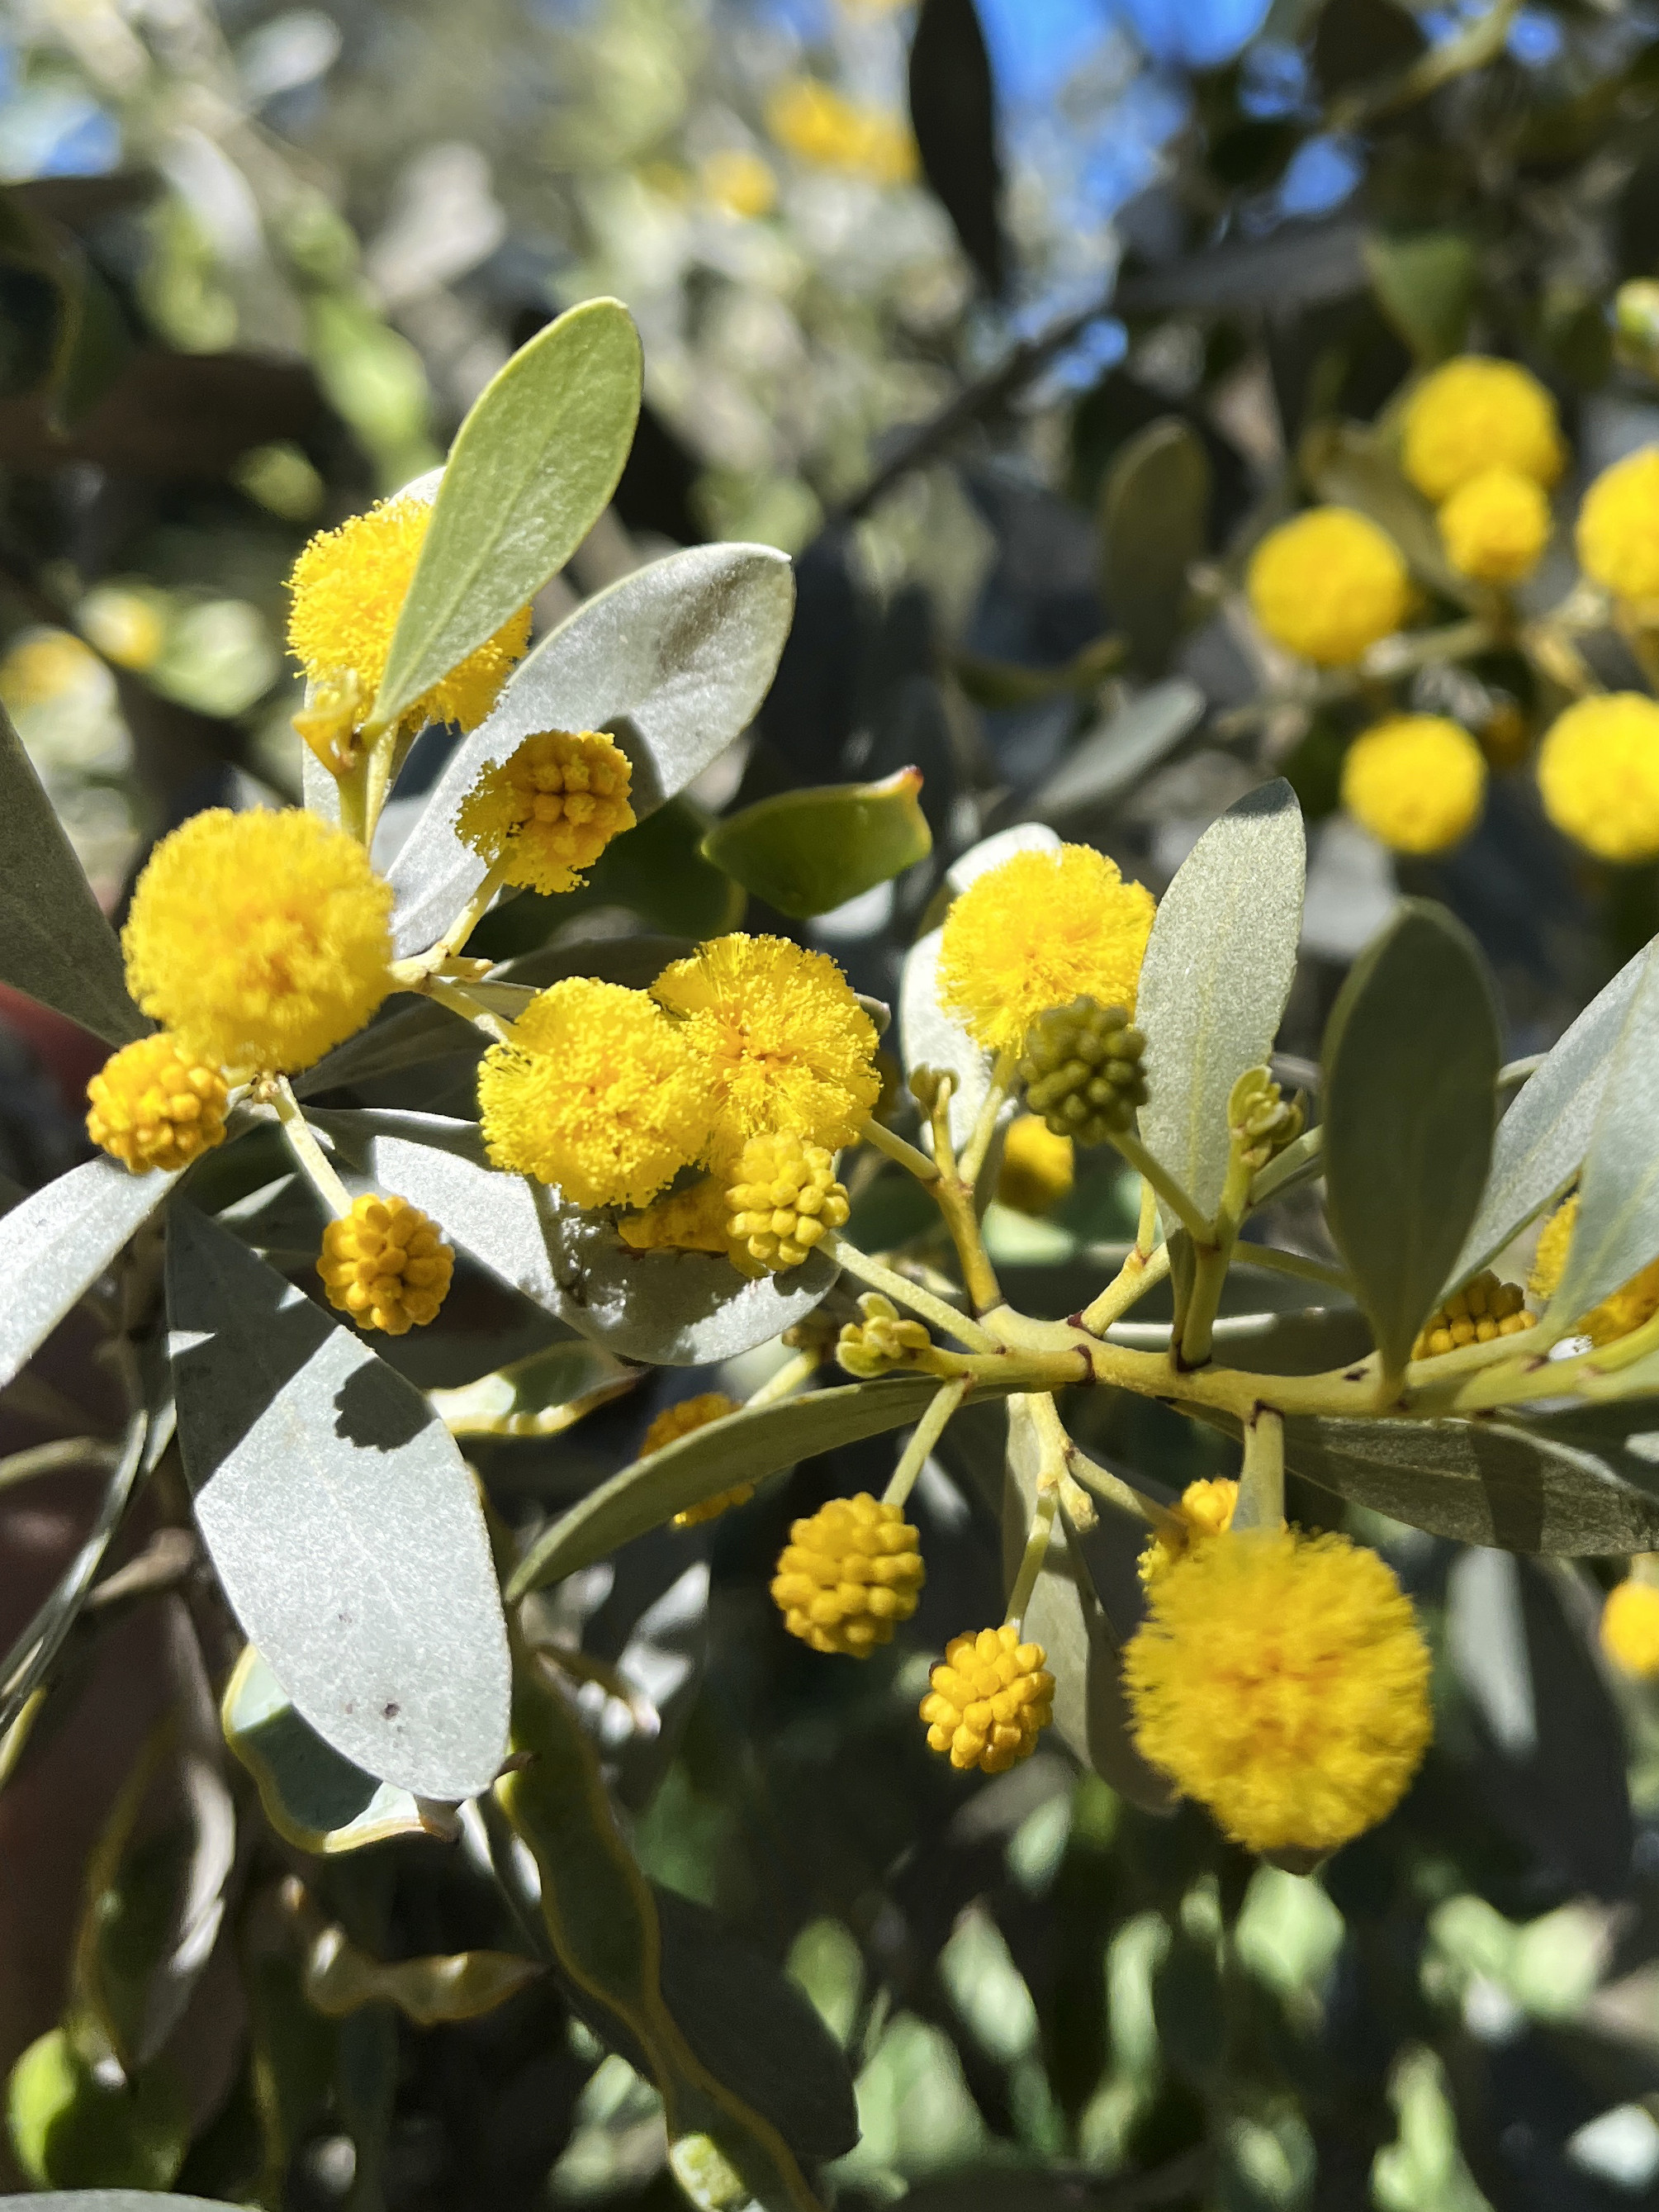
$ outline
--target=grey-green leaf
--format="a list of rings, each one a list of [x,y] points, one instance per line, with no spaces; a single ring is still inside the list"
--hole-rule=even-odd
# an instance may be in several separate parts
[[[180,1443],[198,1524],[229,1606],[301,1714],[336,1751],[370,1774],[418,1796],[456,1801],[489,1788],[506,1752],[509,1671],[505,1631],[478,1496],[456,1446],[418,1391],[207,1217],[181,1205],[169,1221],[167,1294]]]
[[[1146,1068],[1150,1097],[1139,1117],[1142,1139],[1208,1215],[1219,1202],[1228,1161],[1227,1104],[1233,1085],[1244,1071],[1267,1061],[1294,977],[1305,875],[1305,840],[1300,808],[1290,785],[1280,778],[1246,794],[1209,827],[1181,867],[1159,904],[1141,973],[1136,1020],[1146,1034]]]
[[[1128,441],[1111,465],[1103,488],[1101,505],[1102,594],[1114,622],[1129,638],[1134,659],[1144,669],[1161,670],[1181,632],[1188,595],[1188,569],[1206,550],[1212,486],[1209,460],[1200,440],[1179,417],[1156,420]]]
[[[518,1567],[508,1586],[509,1601],[591,1564],[618,1547],[661,1525],[675,1514],[738,1483],[756,1484],[809,1456],[916,1422],[941,1386],[930,1378],[894,1377],[837,1388],[736,1413],[702,1427],[623,1468],[570,1509],[540,1537]]]
[[[431,945],[483,879],[484,864],[453,835],[456,811],[487,763],[505,758],[525,737],[549,729],[610,729],[633,764],[632,805],[641,818],[688,784],[746,727],[770,686],[793,614],[793,579],[788,559],[770,547],[737,544],[690,549],[648,565],[589,599],[542,642],[509,681],[493,714],[459,745],[389,874],[398,895],[393,934],[399,956]]]
[[[70,1018],[115,1047],[145,1035],[150,1026],[126,994],[121,951],[16,732],[0,708],[0,980]]]
[[[100,1157],[60,1176],[7,1212],[5,1248],[9,1281],[7,1297],[0,1303],[0,1388],[8,1383],[162,1201],[178,1176],[158,1171],[135,1176],[107,1157]]]
[[[1609,1555],[1645,1551],[1659,1545],[1659,1498],[1620,1480],[1598,1455],[1514,1425],[1489,1421],[1364,1421],[1294,1417],[1285,1422],[1285,1465],[1321,1487],[1437,1535],[1468,1544],[1575,1555]]]
[[[932,836],[917,799],[923,779],[918,770],[906,768],[879,782],[804,788],[766,798],[717,823],[702,841],[702,854],[755,896],[798,920],[822,915],[900,874],[932,852]]]
[[[622,303],[602,297],[572,308],[522,347],[488,385],[461,425],[439,485],[431,520],[399,617],[370,719],[375,726],[386,727],[527,603],[579,546],[611,498],[631,446],[640,402],[642,368],[639,335]]]
[[[1650,960],[1645,946],[1613,978],[1569,1028],[1516,1097],[1498,1127],[1489,1177],[1477,1217],[1453,1271],[1452,1284],[1461,1283],[1486,1266],[1567,1182],[1583,1162],[1603,1097],[1614,1050]]]
[[[1548,1308],[1548,1321],[1562,1332],[1659,1255],[1659,963],[1650,960],[1633,996],[1607,1072],[1604,1087],[1583,1164],[1579,1210],[1563,1274]]]
[[[1402,1370],[1418,1330],[1435,1304],[1476,1213],[1491,1158],[1500,1039],[1492,990],[1479,950],[1463,925],[1438,906],[1412,899],[1353,966],[1334,1007],[1324,1041],[1322,1104],[1328,1218],[1389,1372]]]
[[[1154,685],[1122,705],[1080,739],[1027,803],[1030,814],[1052,823],[1109,805],[1187,736],[1202,717],[1206,703],[1203,693],[1186,678],[1175,678]]]

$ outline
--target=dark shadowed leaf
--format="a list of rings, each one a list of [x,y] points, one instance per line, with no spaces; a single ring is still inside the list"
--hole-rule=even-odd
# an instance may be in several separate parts
[[[1365,260],[1374,294],[1382,312],[1423,367],[1431,367],[1459,351],[1464,343],[1478,276],[1474,252],[1468,238],[1455,231],[1435,231],[1413,234],[1371,234],[1365,242]]]
[[[1143,669],[1162,670],[1183,626],[1189,566],[1206,551],[1212,484],[1209,462],[1201,441],[1182,421],[1170,416],[1151,423],[1127,443],[1114,461],[1103,486],[1100,513],[1102,593],[1114,623],[1129,639],[1134,659]]]
[[[927,180],[946,210],[968,256],[993,295],[1002,291],[1006,252],[998,210],[1002,176],[997,150],[994,88],[988,54],[974,0],[922,0],[909,58],[908,94],[912,125]]]
[[[1194,728],[1205,711],[1205,696],[1186,678],[1176,678],[1152,686],[1117,709],[1084,736],[1027,803],[1030,815],[1056,824],[1070,817],[1108,806]]]
[[[71,1170],[16,1205],[6,1214],[6,1259],[10,1282],[8,1297],[0,1305],[0,1387],[9,1382],[165,1198],[178,1176],[159,1171],[134,1176],[112,1158],[101,1156]]]
[[[817,916],[902,873],[932,852],[932,835],[917,800],[922,778],[915,769],[905,769],[878,783],[823,787],[792,792],[761,801],[717,823],[702,840],[702,854],[757,897],[798,920]]]

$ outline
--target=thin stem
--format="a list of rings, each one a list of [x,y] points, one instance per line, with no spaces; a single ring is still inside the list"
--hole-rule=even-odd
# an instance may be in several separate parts
[[[434,975],[428,975],[417,985],[410,987],[420,995],[426,995],[473,1024],[496,1042],[507,1042],[510,1026],[481,1004],[462,986],[450,982]]]
[[[1016,1055],[1006,1049],[998,1054],[987,1092],[968,1144],[959,1161],[959,1178],[970,1188],[975,1185],[991,1143],[998,1115],[1006,1100],[1017,1071]]]
[[[1162,1243],[1144,1258],[1139,1238],[1116,1276],[1079,1317],[1080,1326],[1092,1334],[1101,1336],[1110,1325],[1121,1318],[1150,1289],[1167,1279],[1170,1267],[1168,1246]]]
[[[502,885],[507,863],[504,855],[489,868],[479,886],[442,935],[427,951],[409,961],[398,963],[394,971],[399,977],[433,974],[462,952],[471,933],[488,910]]]
[[[1243,1425],[1243,1453],[1238,1498],[1231,1525],[1238,1528],[1279,1528],[1284,1525],[1285,1480],[1284,1424],[1282,1414],[1265,1406],[1255,1407]]]
[[[1178,1517],[1144,1496],[1121,1478],[1091,1460],[1074,1443],[1070,1443],[1067,1455],[1067,1471],[1074,1479],[1104,1502],[1156,1530],[1177,1524]]]
[[[939,1178],[939,1168],[936,1161],[886,1127],[872,1115],[866,1122],[862,1133],[865,1141],[890,1158],[924,1183],[933,1183]]]
[[[750,1411],[784,1399],[811,1380],[820,1366],[820,1353],[816,1351],[801,1351],[781,1367],[745,1401],[743,1410]]]
[[[74,1466],[88,1465],[107,1469],[113,1468],[118,1455],[111,1444],[88,1437],[77,1437],[40,1444],[0,1458],[0,1492],[39,1475],[58,1472]]]
[[[896,1302],[905,1305],[933,1326],[975,1352],[996,1352],[1001,1349],[996,1339],[977,1322],[861,1251],[838,1235],[824,1238],[821,1248],[841,1267]]]
[[[1058,1499],[1057,1489],[1039,1495],[1016,1579],[1007,1601],[1004,1623],[1023,1628],[1024,1618],[1050,1547]]]
[[[935,1394],[904,1449],[882,1500],[902,1510],[947,1423],[961,1404],[970,1386],[969,1378],[964,1376],[943,1385]]]
[[[941,1176],[931,1186],[955,1248],[969,1299],[976,1313],[982,1314],[1002,1304],[1002,1294],[983,1243],[971,1187],[956,1176]]]
[[[1236,1247],[1234,1259],[1321,1285],[1346,1295],[1352,1295],[1352,1283],[1344,1270],[1299,1254],[1251,1243],[1243,1243]]]
[[[262,1087],[262,1097],[275,1108],[283,1135],[295,1160],[335,1218],[344,1218],[351,1212],[352,1202],[337,1175],[324,1154],[285,1076],[269,1078]]]
[[[1147,1151],[1136,1135],[1127,1131],[1112,1133],[1110,1140],[1121,1155],[1153,1188],[1161,1200],[1170,1209],[1198,1243],[1209,1243],[1213,1237],[1212,1223],[1201,1214],[1194,1200],[1175,1177]]]

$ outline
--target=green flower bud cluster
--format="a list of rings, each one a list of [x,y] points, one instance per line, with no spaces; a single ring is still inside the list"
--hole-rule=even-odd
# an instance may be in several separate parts
[[[1141,1063],[1146,1041],[1121,1006],[1104,1006],[1088,996],[1079,996],[1067,1006],[1046,1012],[1032,1024],[1018,1071],[1031,1111],[1041,1115],[1050,1131],[1085,1145],[1097,1145],[1131,1127],[1136,1109],[1146,1103],[1148,1094]]]
[[[837,1361],[846,1371],[860,1378],[868,1378],[915,1362],[915,1355],[930,1351],[932,1341],[927,1328],[918,1320],[901,1317],[896,1304],[878,1292],[862,1294],[858,1303],[864,1318],[860,1323],[848,1323],[842,1328],[836,1348]]]
[[[1235,1084],[1229,1102],[1229,1132],[1243,1165],[1255,1173],[1302,1133],[1306,1119],[1301,1097],[1285,1102],[1279,1086],[1265,1066],[1248,1070]]]

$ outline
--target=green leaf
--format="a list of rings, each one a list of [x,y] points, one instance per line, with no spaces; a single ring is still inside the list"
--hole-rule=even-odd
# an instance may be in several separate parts
[[[1499,1036],[1492,990],[1480,951],[1463,925],[1438,906],[1412,899],[1355,963],[1341,988],[1325,1033],[1322,1102],[1328,1218],[1389,1373],[1403,1369],[1417,1331],[1434,1306],[1477,1212],[1492,1153]]]
[[[1516,1425],[1484,1420],[1342,1420],[1295,1417],[1285,1422],[1286,1468],[1331,1492],[1440,1537],[1514,1551],[1592,1556],[1643,1552],[1659,1545],[1659,1498],[1622,1481],[1598,1455]]]
[[[62,1176],[11,1209],[6,1216],[6,1257],[9,1281],[8,1297],[0,1303],[0,1388],[9,1382],[64,1317],[110,1266],[118,1253],[156,1209],[177,1180],[177,1175],[155,1171],[135,1176],[108,1157],[101,1156]]]
[[[77,2212],[127,2212],[125,2209],[196,2202],[137,2193],[165,2189],[182,2165],[190,2135],[190,2113],[183,2084],[166,2063],[154,2065],[127,2083],[104,2081],[62,2028],[53,2028],[28,2046],[12,2069],[8,2086],[7,2116],[12,2146],[27,2176],[45,2185],[55,2182],[97,2195],[34,2196],[1,2202],[77,2207]]]
[[[1583,1164],[1579,1209],[1562,1276],[1548,1309],[1547,1320],[1559,1334],[1659,1255],[1659,1134],[1654,1125],[1653,1100],[1659,1096],[1659,963],[1650,960],[1632,998],[1610,1061]]]
[[[1300,456],[1303,471],[1322,500],[1355,508],[1377,524],[1393,541],[1412,570],[1439,594],[1461,604],[1468,598],[1469,584],[1449,567],[1431,508],[1406,478],[1375,431],[1358,424],[1321,422],[1304,440]]]
[[[1364,240],[1364,259],[1373,293],[1384,315],[1424,368],[1431,367],[1461,350],[1464,345],[1477,283],[1476,257],[1471,241],[1459,231],[1440,230],[1407,235],[1372,233]]]
[[[26,751],[5,713],[0,708],[0,980],[64,1015],[116,1048],[147,1034],[150,1025],[128,996],[118,943],[94,898]]]
[[[416,1797],[365,1772],[325,1743],[299,1712],[254,1647],[249,1644],[234,1667],[223,1694],[220,1716],[227,1744],[256,1783],[264,1812],[279,1835],[302,1850],[324,1856],[346,1852],[396,1836],[417,1833],[447,1834],[447,1828],[425,1816]]]
[[[1220,1200],[1229,1158],[1228,1099],[1240,1074],[1267,1060],[1294,976],[1305,875],[1305,841],[1300,810],[1290,786],[1280,778],[1248,793],[1212,824],[1184,861],[1159,904],[1141,975],[1135,1019],[1148,1037],[1145,1062],[1150,1096],[1139,1117],[1143,1142],[1186,1188],[1203,1213],[1212,1214]]]
[[[574,1506],[542,1534],[517,1568],[508,1585],[509,1601],[588,1565],[720,1491],[740,1483],[756,1484],[807,1457],[918,1421],[941,1386],[931,1378],[892,1377],[821,1391],[726,1416],[625,1467]]]
[[[875,783],[801,788],[757,802],[716,824],[702,840],[702,854],[755,896],[795,919],[821,915],[901,873],[932,852],[932,835],[916,799],[923,779],[912,767]]]
[[[391,1963],[377,1960],[352,1942],[341,1927],[332,1924],[319,1930],[307,1945],[303,1984],[306,2000],[326,2018],[341,2019],[371,2004],[392,2004],[418,2027],[481,2018],[539,1978],[543,1970],[532,1961],[515,1954],[484,1949],[417,1957]]]
[[[640,404],[642,363],[638,334],[625,307],[603,297],[572,308],[537,335],[497,373],[470,410],[450,451],[418,562],[402,608],[370,720],[375,728],[386,728],[526,604],[579,546],[611,498],[631,447]]]
[[[541,643],[511,678],[493,714],[458,747],[389,874],[398,896],[393,936],[400,957],[430,945],[483,880],[485,865],[454,836],[453,825],[460,804],[489,763],[507,758],[524,737],[549,729],[609,730],[633,763],[631,804],[641,820],[690,783],[747,727],[771,684],[793,617],[794,593],[792,564],[771,547],[737,544],[695,548],[651,563],[587,600]]]
[[[705,857],[701,847],[713,817],[682,793],[607,845],[578,890],[551,896],[526,892],[503,902],[488,915],[469,944],[469,950],[498,957],[539,948],[585,910],[622,907],[641,918],[649,928],[696,942],[738,927],[747,902],[743,887]],[[590,941],[586,948],[590,956],[600,948]]]
[[[582,1419],[592,1410],[632,1389],[639,1374],[594,1344],[580,1338],[560,1341],[458,1388],[428,1390],[435,1411],[454,1436],[533,1437],[551,1435]]]
[[[1053,823],[1106,807],[1133,787],[1141,776],[1181,742],[1201,720],[1206,704],[1202,691],[1183,678],[1153,685],[1121,707],[1082,737],[1027,803],[1032,816]]]
[[[421,1796],[458,1801],[488,1787],[503,1757],[507,1719],[507,1662],[501,1612],[477,1491],[457,1448],[422,1396],[356,1338],[193,1207],[175,1207],[168,1229],[167,1289],[181,1448],[198,1525],[228,1604],[303,1716],[335,1750],[370,1773]]]
[[[1135,661],[1153,672],[1162,669],[1182,631],[1188,594],[1188,571],[1206,550],[1212,482],[1210,465],[1202,443],[1184,421],[1167,416],[1149,424],[1123,447],[1107,474],[1101,495],[1101,590],[1114,622],[1128,635]]]
[[[1574,1022],[1517,1094],[1498,1126],[1486,1192],[1449,1286],[1461,1284],[1491,1262],[1503,1249],[1567,1184],[1584,1158],[1622,1030],[1650,961],[1646,946],[1623,968]]]

